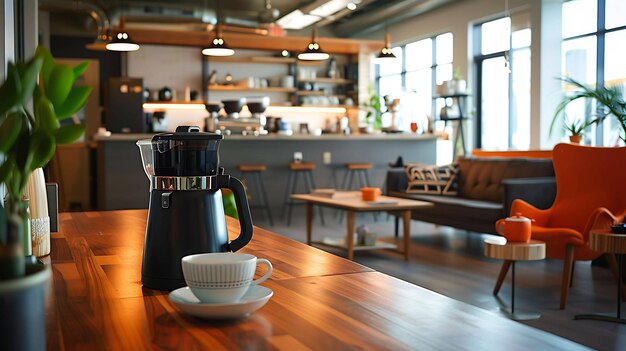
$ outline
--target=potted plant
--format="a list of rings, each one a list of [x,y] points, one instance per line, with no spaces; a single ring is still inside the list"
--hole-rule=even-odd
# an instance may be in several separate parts
[[[565,77],[560,79],[577,90],[573,93],[565,96],[558,105],[549,130],[551,134],[555,125],[564,115],[565,108],[572,102],[582,98],[589,99],[594,99],[597,103],[596,111],[594,114],[594,119],[586,125],[583,129],[594,123],[602,121],[608,117],[613,116],[621,127],[624,133],[619,137],[626,142],[626,101],[621,86],[598,86],[594,87],[581,83],[570,77]]]
[[[448,95],[452,95],[461,94],[465,93],[467,86],[467,82],[463,78],[460,67],[457,66],[453,73],[453,80],[445,81],[444,84]]]
[[[587,121],[581,121],[565,122],[564,129],[569,132],[569,139],[571,143],[579,144],[582,138],[585,129],[597,122],[597,120]]]
[[[370,97],[369,100],[363,103],[363,109],[367,111],[366,119],[368,124],[372,125],[374,130],[382,130],[382,108],[381,99],[380,95],[376,94],[370,86],[369,93]]]
[[[91,87],[73,85],[87,67],[87,62],[75,67],[56,63],[48,50],[39,46],[34,56],[27,62],[8,63],[7,78],[0,87],[0,153],[3,157],[0,161],[0,183],[5,185],[7,192],[4,208],[0,203],[0,309],[3,315],[0,324],[0,341],[10,349],[44,349],[45,343],[43,287],[50,275],[49,267],[38,263],[30,254],[30,244],[28,216],[28,204],[23,198],[24,191],[31,173],[49,162],[53,155],[57,144],[72,143],[84,133],[85,126],[73,124],[61,126],[59,121],[70,118],[83,107],[91,91]]]

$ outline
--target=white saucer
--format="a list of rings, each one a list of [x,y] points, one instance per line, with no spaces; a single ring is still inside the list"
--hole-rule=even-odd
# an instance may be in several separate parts
[[[268,300],[274,295],[272,289],[257,285],[252,285],[240,301],[233,303],[221,304],[201,303],[199,299],[194,295],[189,287],[185,287],[174,290],[169,295],[170,301],[181,311],[199,318],[210,319],[232,319],[245,317],[265,305]]]

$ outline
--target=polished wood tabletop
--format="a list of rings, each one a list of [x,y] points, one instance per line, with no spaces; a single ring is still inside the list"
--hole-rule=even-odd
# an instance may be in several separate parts
[[[168,300],[167,292],[141,288],[141,260],[147,212],[143,210],[64,213],[60,217],[61,232],[52,234],[52,254],[45,260],[52,266],[53,276],[48,288],[46,317],[48,350],[143,350],[152,349],[219,350],[223,349],[242,350],[386,350],[418,349],[521,350],[576,350],[585,348],[560,337],[505,319],[491,313],[375,271],[358,264],[256,227],[252,241],[242,251],[269,259],[275,267],[272,277],[262,285],[274,290],[274,296],[264,307],[246,319],[231,321],[205,321],[181,314]],[[237,221],[227,219],[228,229],[234,237],[238,231]]]

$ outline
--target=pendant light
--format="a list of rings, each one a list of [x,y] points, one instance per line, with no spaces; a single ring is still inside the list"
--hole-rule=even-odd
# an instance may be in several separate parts
[[[212,40],[210,45],[202,50],[202,54],[208,56],[230,56],[234,55],[235,51],[227,45],[225,41],[222,37],[221,26],[217,23],[215,33],[216,31],[216,36]]]
[[[235,51],[227,45],[225,41],[222,36],[221,24],[219,24],[220,6],[220,1],[218,0],[216,7],[216,14],[217,22],[215,29],[215,36],[212,40],[209,46],[202,50],[202,54],[208,56],[230,56],[234,55]],[[206,7],[206,1],[205,4]]]
[[[122,14],[120,18],[120,24],[119,22],[120,31],[114,35],[111,41],[105,45],[106,49],[110,51],[125,52],[135,51],[139,50],[140,46],[135,42],[131,38],[129,34],[124,29],[125,20],[124,17],[124,3],[122,3]]]
[[[317,41],[317,28],[313,26],[311,41],[308,45],[305,51],[298,55],[298,59],[303,60],[314,61],[318,61],[325,60],[329,58],[329,54],[324,52]]]
[[[397,58],[393,53],[390,42],[391,42],[390,37],[390,35],[388,31],[386,31],[384,43],[384,46],[377,57],[374,61],[377,64],[379,64],[393,60],[396,60]]]

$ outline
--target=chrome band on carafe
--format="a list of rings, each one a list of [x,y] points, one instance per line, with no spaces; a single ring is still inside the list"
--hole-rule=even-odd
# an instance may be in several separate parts
[[[166,190],[170,191],[177,190],[217,190],[217,176],[193,176],[189,177],[167,176],[151,176],[151,190]]]

